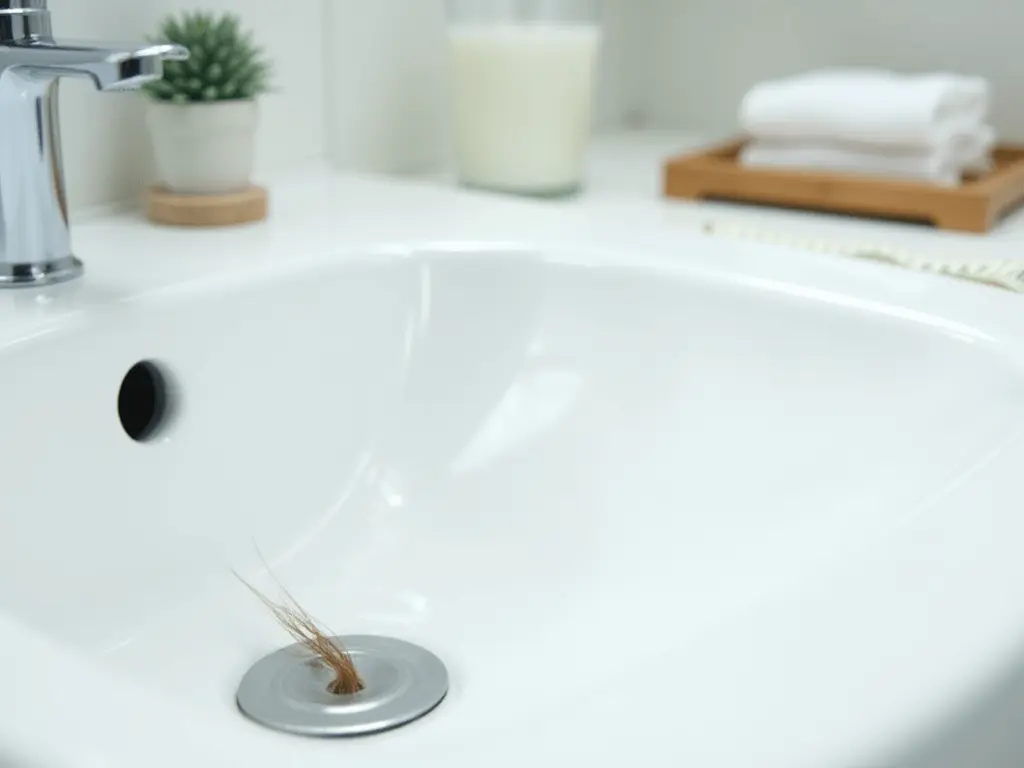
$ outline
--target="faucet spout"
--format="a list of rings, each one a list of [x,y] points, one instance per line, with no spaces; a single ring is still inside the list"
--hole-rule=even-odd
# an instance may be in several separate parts
[[[0,72],[13,68],[23,75],[39,78],[69,76],[82,76],[91,79],[99,91],[135,90],[145,83],[161,77],[163,73],[163,62],[167,60],[182,60],[188,58],[188,50],[181,46],[170,44],[115,44],[72,41],[47,40],[32,42],[28,44],[0,45]]]
[[[0,287],[46,285],[70,279],[82,273],[82,263],[72,254],[61,150],[57,89],[61,77],[86,77],[101,91],[132,90],[163,75],[163,61],[188,58],[188,50],[178,45],[141,43],[124,45],[54,40],[46,0],[0,0],[0,123],[4,128],[4,141],[0,143]]]

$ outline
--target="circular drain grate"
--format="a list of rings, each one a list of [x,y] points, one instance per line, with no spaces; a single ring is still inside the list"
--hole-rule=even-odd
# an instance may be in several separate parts
[[[365,690],[353,695],[341,696],[327,692],[334,675],[300,645],[293,645],[268,655],[255,664],[243,677],[237,693],[237,703],[242,713],[254,721],[275,730],[298,735],[326,737],[363,736],[395,729],[425,716],[442,702],[448,691],[448,675],[446,667],[436,655],[418,646],[397,639],[375,636],[345,636],[336,639],[347,649],[365,684]]]

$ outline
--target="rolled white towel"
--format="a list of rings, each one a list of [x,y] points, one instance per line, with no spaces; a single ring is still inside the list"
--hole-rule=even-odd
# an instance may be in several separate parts
[[[955,125],[965,123],[981,124],[986,121],[990,100],[990,88],[986,79],[946,73],[903,75],[876,69],[829,69],[758,84],[747,93],[740,107],[740,122],[745,131],[757,139],[784,138],[830,141],[845,141],[897,146],[934,146],[948,141],[948,132]]]
[[[951,146],[943,146],[927,152],[913,151],[906,152],[890,149],[868,149],[864,147],[822,142],[801,143],[766,139],[750,141],[743,148],[739,157],[744,166],[833,172],[923,181],[949,186],[959,184],[962,178],[963,160]]]

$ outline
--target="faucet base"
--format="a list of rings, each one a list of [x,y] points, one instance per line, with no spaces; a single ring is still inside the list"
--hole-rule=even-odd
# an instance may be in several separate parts
[[[73,255],[49,262],[17,264],[0,263],[0,289],[9,288],[38,287],[51,285],[71,280],[83,274],[85,265]]]

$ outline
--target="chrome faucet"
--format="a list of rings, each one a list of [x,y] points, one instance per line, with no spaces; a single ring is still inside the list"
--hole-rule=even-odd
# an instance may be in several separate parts
[[[61,41],[53,39],[47,0],[0,0],[0,287],[46,285],[74,278],[82,273],[82,263],[72,254],[61,149],[58,104],[58,82],[64,76],[88,77],[100,91],[136,89],[144,83],[162,77],[164,59],[187,59],[188,51],[180,46],[159,44],[113,45]]]

